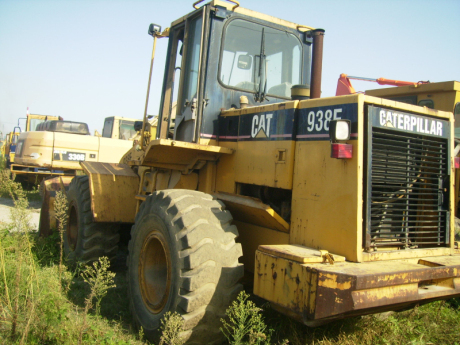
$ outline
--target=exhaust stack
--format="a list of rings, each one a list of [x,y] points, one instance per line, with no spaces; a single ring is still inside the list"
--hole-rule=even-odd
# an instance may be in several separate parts
[[[323,46],[323,41],[325,30],[323,29],[316,29],[312,31],[313,39],[312,67],[311,70],[311,99],[317,98],[321,98],[321,90],[322,68]]]

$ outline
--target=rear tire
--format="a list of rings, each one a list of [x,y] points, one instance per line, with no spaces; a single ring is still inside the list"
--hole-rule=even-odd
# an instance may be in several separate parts
[[[91,199],[88,176],[76,176],[71,182],[67,191],[68,207],[68,218],[66,228],[64,235],[64,252],[69,262],[73,265],[78,262],[87,263],[97,261],[100,257],[105,256],[112,260],[116,255],[118,250],[119,234],[119,225],[111,223],[94,223],[91,208]]]
[[[242,253],[241,245],[235,242],[238,232],[235,226],[231,225],[232,217],[223,204],[204,193],[187,190],[164,190],[149,196],[142,204],[131,232],[131,240],[129,244],[128,271],[128,285],[131,311],[136,324],[142,327],[148,339],[157,342],[160,336],[158,329],[162,318],[167,311],[179,313],[184,321],[184,331],[181,335],[188,344],[207,344],[220,343],[223,336],[219,329],[221,325],[220,318],[225,316],[225,311],[242,287],[238,282],[244,273],[243,266],[237,262]]]

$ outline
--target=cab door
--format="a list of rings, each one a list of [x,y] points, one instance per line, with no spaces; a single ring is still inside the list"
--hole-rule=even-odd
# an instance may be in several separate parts
[[[159,138],[172,138],[179,141],[197,142],[197,125],[202,112],[202,99],[204,76],[203,61],[205,41],[204,32],[208,9],[204,6],[177,23],[170,30],[167,65],[163,87],[163,97],[160,112],[161,117]]]

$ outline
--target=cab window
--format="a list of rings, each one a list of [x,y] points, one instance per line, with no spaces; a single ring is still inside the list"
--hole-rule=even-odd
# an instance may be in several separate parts
[[[199,69],[201,46],[202,17],[200,16],[191,20],[188,35],[188,42],[186,48],[187,59],[186,59],[184,68],[183,77],[184,77],[182,93],[182,101],[180,102],[181,110],[177,113],[181,114],[185,108],[186,101],[191,101],[192,99],[197,97],[197,89],[198,85]]]
[[[134,137],[137,133],[134,128],[134,121],[132,121],[120,120],[119,133],[119,139],[126,140],[128,140]]]
[[[31,119],[30,122],[30,126],[29,131],[35,131],[37,130],[37,126],[41,123],[42,123],[46,120],[42,119]]]
[[[302,45],[298,38],[291,33],[240,19],[235,19],[227,27],[224,34],[224,45],[221,60],[219,78],[224,85],[234,88],[257,93],[260,87],[260,69],[261,55],[265,56],[265,63],[263,67],[265,76],[266,88],[267,95],[289,98],[291,86],[301,83],[302,62]],[[262,89],[265,89],[265,85],[261,85]]]
[[[455,138],[460,138],[460,102],[457,102],[454,108],[455,129]]]
[[[112,137],[113,119],[114,118],[106,118],[104,124],[103,128],[102,137],[110,138]]]
[[[423,107],[424,106],[431,109],[434,109],[434,104],[433,100],[429,99],[423,99],[425,100],[420,100],[418,103],[418,105]]]

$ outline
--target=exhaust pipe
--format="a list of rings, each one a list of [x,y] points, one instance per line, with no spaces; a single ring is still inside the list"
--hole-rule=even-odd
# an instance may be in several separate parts
[[[321,90],[322,68],[323,46],[323,41],[325,30],[323,29],[316,29],[312,31],[313,41],[312,63],[311,72],[311,94],[310,98],[312,99],[321,97]]]

